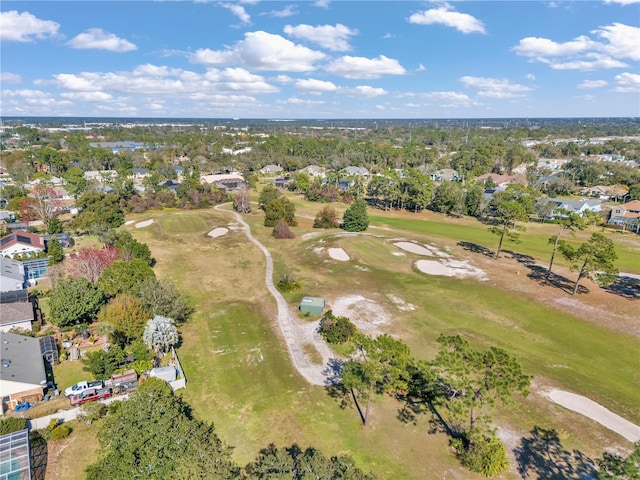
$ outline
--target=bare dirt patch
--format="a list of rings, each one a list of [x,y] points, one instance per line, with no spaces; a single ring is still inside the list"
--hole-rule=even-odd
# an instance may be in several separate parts
[[[230,229],[223,227],[219,227],[212,230],[207,234],[209,237],[216,238],[224,235],[228,233]]]
[[[390,314],[382,305],[372,300],[359,295],[351,295],[349,296],[339,297],[329,302],[334,315],[347,317],[356,325],[361,332],[368,334],[376,335],[383,333],[381,328],[390,323]]]
[[[346,253],[344,249],[340,248],[328,248],[327,250],[330,257],[335,260],[342,261],[349,261],[350,259],[349,255]]]

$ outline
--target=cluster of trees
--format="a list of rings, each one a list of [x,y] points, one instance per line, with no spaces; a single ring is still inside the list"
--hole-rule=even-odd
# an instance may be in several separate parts
[[[97,321],[97,332],[115,345],[108,352],[100,351],[86,356],[87,369],[96,375],[109,374],[125,359],[125,348],[136,360],[148,360],[150,350],[162,353],[178,342],[178,332],[176,323],[184,322],[192,311],[184,297],[171,283],[157,279],[150,265],[153,261],[148,246],[135,240],[129,232],[106,230],[100,235],[106,245],[102,248],[83,248],[50,268],[54,287],[48,296],[51,323],[63,329],[82,328]]]
[[[431,413],[433,422],[451,436],[451,443],[462,464],[474,470],[489,476],[504,472],[508,466],[505,447],[495,435],[491,425],[491,412],[495,407],[510,403],[514,394],[527,395],[531,377],[523,373],[518,360],[503,349],[494,346],[481,350],[473,348],[469,342],[458,335],[452,336],[441,335],[438,340],[441,348],[433,361],[421,361],[413,357],[408,346],[403,342],[388,335],[381,335],[374,338],[356,332],[351,339],[355,352],[351,360],[343,365],[341,386],[344,397],[348,398],[350,392],[358,404],[365,402],[366,406],[357,405],[363,425],[368,427],[371,402],[376,395],[390,395],[405,403],[398,417],[408,420],[421,413]],[[331,327],[335,329],[336,319],[329,319]]]
[[[374,480],[374,476],[363,473],[349,456],[327,457],[313,447],[303,450],[296,445],[280,449],[271,444],[261,451],[256,459],[243,468],[236,464],[231,457],[232,448],[218,436],[213,425],[194,418],[190,407],[181,397],[175,396],[166,382],[151,377],[140,385],[128,400],[113,403],[111,410],[100,426],[98,461],[86,468],[87,479],[120,478],[125,471],[128,478],[164,479],[168,478],[190,480],[195,478],[228,480],[239,479],[283,479],[300,480],[310,478],[353,480]]]

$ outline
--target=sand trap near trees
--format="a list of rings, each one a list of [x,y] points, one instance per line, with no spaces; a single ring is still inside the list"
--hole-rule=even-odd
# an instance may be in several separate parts
[[[152,219],[149,220],[140,222],[135,224],[135,228],[143,228],[149,226],[154,223],[154,220]]]
[[[336,316],[345,316],[358,327],[359,330],[365,333],[376,335],[382,333],[380,327],[389,324],[391,316],[381,305],[374,301],[366,298],[360,295],[348,295],[350,296],[339,297],[334,300],[330,301],[328,306]]]
[[[134,221],[136,220],[131,220],[127,221],[123,224],[126,226],[130,225],[136,222]]]
[[[214,238],[222,236],[229,232],[229,229],[224,227],[219,227],[214,229],[207,234],[210,237]]]
[[[411,242],[406,242],[397,242],[393,244],[395,246],[401,249],[415,254],[429,256],[433,256],[433,252],[425,247]]]
[[[572,393],[560,390],[553,389],[546,395],[554,402],[568,409],[581,414],[599,423],[609,429],[615,432],[632,442],[640,441],[640,427],[632,423],[620,416],[612,412],[603,406],[585,397]]]
[[[341,248],[328,248],[327,250],[330,257],[335,260],[342,261],[348,261],[351,259],[350,258],[346,252]]]
[[[484,271],[471,265],[467,261],[446,260],[418,260],[415,264],[416,268],[423,273],[430,275],[435,275],[452,277],[467,278],[471,277],[480,279],[481,280],[486,280],[486,276],[484,275]]]

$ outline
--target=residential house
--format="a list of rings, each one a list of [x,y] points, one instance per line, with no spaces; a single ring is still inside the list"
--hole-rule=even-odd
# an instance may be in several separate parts
[[[348,166],[342,170],[342,173],[348,175],[358,176],[367,178],[370,177],[370,173],[368,169],[364,167],[352,166]]]
[[[611,210],[609,219],[607,223],[611,225],[617,225],[637,230],[640,229],[640,200],[634,200],[626,203],[614,206]]]
[[[518,183],[526,185],[526,180],[524,177],[511,175],[505,175],[493,173],[486,173],[475,178],[485,184],[489,178],[499,187],[505,187],[512,183]]]
[[[119,141],[117,142],[92,142],[88,145],[93,148],[103,148],[109,150],[113,153],[118,153],[122,151],[134,151],[138,150],[143,149],[147,150],[149,147],[143,143],[139,142],[127,141]]]
[[[27,232],[15,232],[0,238],[0,256],[7,256],[12,257],[13,255],[34,252],[41,252],[45,250],[45,245],[42,239],[39,235]]]
[[[109,182],[113,181],[118,177],[118,173],[114,170],[93,170],[89,171],[84,171],[84,178],[91,181],[95,181],[101,183]]]
[[[138,167],[132,169],[132,175],[129,177],[131,178],[138,181],[142,180],[147,177],[151,175],[150,174],[148,170],[149,169]]]
[[[279,177],[274,180],[274,185],[279,189],[287,189],[289,186],[290,182],[290,178],[289,176],[285,176],[283,177]]]
[[[282,167],[277,165],[269,164],[260,169],[259,172],[264,175],[269,175],[279,173],[283,171]]]
[[[0,258],[0,292],[5,292],[25,289],[26,282],[26,276],[23,264],[21,262],[2,256]]]
[[[201,181],[230,191],[233,190],[239,190],[244,188],[248,188],[249,184],[239,173],[231,173],[227,174],[223,174],[201,175]]]
[[[554,218],[559,216],[557,210],[562,209],[567,211],[570,213],[574,213],[582,216],[587,210],[596,213],[600,213],[602,206],[601,201],[596,199],[584,199],[577,201],[554,198],[548,198],[547,201],[555,205],[552,213],[548,218]]]
[[[440,169],[429,174],[431,180],[436,182],[453,181],[459,181],[462,179],[457,170],[451,169]]]
[[[67,233],[59,233],[57,234],[48,234],[41,237],[43,241],[45,246],[45,250],[48,250],[48,245],[51,239],[55,237],[59,242],[63,248],[69,248],[75,245],[75,242],[71,236]]]
[[[1,342],[2,352],[0,375],[0,391],[2,391],[2,402],[9,408],[14,409],[18,403],[42,401],[45,388],[47,384],[47,379],[44,360],[39,339],[11,333],[3,333]]]
[[[550,170],[557,171],[561,170],[563,166],[567,163],[571,161],[571,159],[565,159],[559,158],[561,159],[539,159],[537,165],[537,169],[546,169]]]
[[[608,200],[611,196],[611,186],[596,185],[591,187],[585,188],[580,191],[581,196],[582,195],[599,198],[603,200]]]
[[[4,334],[12,330],[17,329],[29,332],[32,331],[32,324],[35,318],[33,305],[31,301],[16,301],[16,302],[1,303],[2,311],[2,315],[0,318],[0,332]],[[10,292],[5,292],[1,294],[4,297],[13,297]]]
[[[300,169],[300,172],[302,172],[312,177],[324,178],[326,177],[326,173],[325,168],[315,165],[310,165]]]

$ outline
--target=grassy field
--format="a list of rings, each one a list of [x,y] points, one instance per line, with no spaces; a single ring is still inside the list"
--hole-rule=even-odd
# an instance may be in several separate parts
[[[406,340],[417,358],[431,359],[436,352],[436,339],[440,333],[460,333],[477,346],[499,345],[519,357],[526,372],[535,375],[532,395],[497,413],[496,421],[517,440],[537,425],[560,430],[564,448],[575,448],[592,457],[600,454],[604,446],[630,447],[627,442],[597,424],[554,405],[537,392],[544,387],[557,387],[585,395],[640,424],[640,374],[638,370],[638,336],[630,333],[638,303],[587,284],[591,293],[572,297],[560,289],[529,278],[527,268],[508,255],[498,260],[459,247],[460,240],[494,250],[498,240],[473,219],[448,219],[439,215],[372,212],[372,225],[365,235],[345,236],[338,231],[311,230],[311,219],[301,217],[294,241],[274,240],[258,212],[244,217],[255,235],[273,253],[275,277],[293,273],[303,289],[287,298],[294,305],[304,293],[325,297],[330,305],[349,295],[362,295],[379,306],[371,321],[379,320],[377,328]],[[234,227],[232,215],[211,209],[206,211],[164,212],[131,217],[138,222],[153,217],[156,222],[143,230],[129,227],[136,238],[148,244],[156,260],[157,276],[170,279],[189,296],[196,312],[181,329],[182,341],[178,351],[187,379],[187,389],[181,391],[198,417],[213,422],[222,438],[235,447],[234,456],[241,463],[249,462],[267,444],[314,446],[329,455],[349,453],[363,469],[374,471],[381,479],[477,478],[460,468],[448,450],[446,436],[428,434],[428,417],[419,417],[416,424],[404,424],[396,418],[400,405],[391,399],[379,398],[374,405],[372,428],[363,429],[353,408],[344,409],[321,388],[307,385],[292,367],[275,321],[275,303],[264,288],[264,256]],[[399,253],[393,242],[400,238],[432,244],[483,269],[487,281],[430,276],[415,270],[416,254]],[[506,246],[545,265],[549,252],[546,238],[556,232],[551,225],[530,226],[521,244]],[[628,236],[615,238],[622,270],[640,273],[637,263],[638,241]],[[333,262],[326,254],[327,247],[343,247],[352,259],[348,262]],[[311,218],[321,206],[296,200],[299,213]],[[225,236],[212,239],[206,233],[220,225],[233,228]],[[558,261],[558,272],[572,278],[565,263]],[[501,478],[520,478],[514,468]]]

